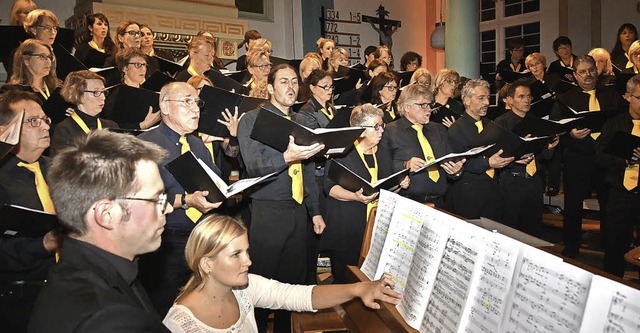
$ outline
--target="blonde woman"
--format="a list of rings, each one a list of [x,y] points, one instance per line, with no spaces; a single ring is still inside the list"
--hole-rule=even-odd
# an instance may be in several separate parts
[[[251,264],[247,231],[240,221],[228,216],[209,215],[196,225],[187,242],[185,250],[186,261],[193,274],[167,314],[163,322],[172,332],[232,332],[249,333],[258,332],[254,314],[254,307],[285,309],[293,311],[312,311],[331,307],[351,300],[357,297],[361,298],[366,306],[376,309],[381,306],[375,301],[381,301],[397,304],[401,295],[393,290],[394,282],[387,276],[377,281],[343,285],[294,285],[282,283],[249,273]]]

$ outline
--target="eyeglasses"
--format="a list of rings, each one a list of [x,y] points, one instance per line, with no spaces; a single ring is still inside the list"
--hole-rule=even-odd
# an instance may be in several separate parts
[[[384,130],[386,126],[385,123],[379,123],[381,124],[369,125],[363,125],[360,127],[367,128],[372,128],[376,131],[383,129]]]
[[[534,62],[536,63],[532,63],[528,66],[529,68],[539,66],[537,65],[541,65],[544,63],[540,62]]]
[[[42,61],[46,61],[48,60],[52,62],[55,62],[55,58],[52,54],[48,54],[38,53],[36,54],[24,54],[27,56],[36,57],[40,60]]]
[[[146,198],[124,197],[117,197],[114,199],[121,200],[133,200],[140,201],[153,202],[160,206],[161,206],[161,214],[165,214],[168,205],[167,194],[165,193],[160,193],[157,198]]]
[[[56,33],[58,31],[58,27],[54,26],[51,26],[37,25],[37,27],[42,28],[45,32],[52,33]]]
[[[386,85],[382,87],[389,89],[388,90],[392,92],[397,90],[398,88],[398,86],[389,85]]]
[[[143,36],[143,32],[139,31],[131,30],[127,31],[124,33],[127,34],[133,37],[138,36],[138,37],[142,37]]]
[[[259,69],[260,70],[271,69],[272,65],[273,64],[265,64],[263,65],[256,65],[252,66],[255,67]]]
[[[640,100],[640,96],[637,96],[630,94],[630,96],[635,98],[639,100]]]
[[[129,65],[133,65],[136,69],[140,69],[144,67],[148,67],[148,65],[147,63],[137,62],[130,62],[126,64]]]
[[[25,123],[29,123],[31,127],[40,127],[42,123],[43,122],[48,125],[51,125],[52,121],[51,118],[47,117],[35,117],[26,120],[22,122]]]
[[[580,76],[584,76],[590,73],[593,74],[597,74],[597,68],[588,68],[590,69],[576,71],[575,73],[579,75]]]
[[[83,91],[86,93],[90,93],[95,97],[101,97],[99,96],[104,95],[106,97],[108,95],[108,91],[106,90],[94,90],[92,91],[88,90]]]
[[[431,103],[426,102],[424,103],[412,103],[422,109],[427,109],[431,107]]]
[[[196,105],[199,107],[204,107],[205,103],[202,99],[196,98],[197,99],[190,98],[187,98],[183,99],[172,99],[174,100],[169,99],[163,100],[166,101],[180,102],[187,107],[192,107]]]
[[[336,88],[333,86],[325,86],[317,85],[315,86],[324,89],[322,90],[328,91],[332,91]]]

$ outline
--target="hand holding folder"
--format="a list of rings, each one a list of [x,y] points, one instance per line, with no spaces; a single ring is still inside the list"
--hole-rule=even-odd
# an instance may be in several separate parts
[[[616,132],[604,149],[604,152],[621,158],[627,161],[634,163],[638,163],[638,158],[635,152],[637,152],[640,148],[640,137],[635,136],[629,133],[618,131],[620,132]]]
[[[259,112],[252,130],[250,137],[255,140],[259,141],[284,153],[289,145],[289,135],[295,139],[295,144],[301,146],[308,146],[318,143],[324,145],[324,149],[320,151],[320,154],[343,154],[363,132],[365,128],[357,127],[335,128],[326,128],[310,129],[294,122],[263,108],[258,111]]]
[[[328,175],[328,177],[344,188],[353,192],[357,192],[361,189],[363,190],[362,194],[366,196],[370,196],[384,190],[393,191],[400,187],[400,184],[410,171],[408,168],[401,170],[385,178],[381,179],[374,183],[368,181],[358,175],[336,160],[332,160]]]
[[[0,132],[0,160],[7,154],[19,143],[20,133],[23,121],[24,115],[24,110],[14,117],[14,118],[6,127],[3,132]]]
[[[0,237],[42,237],[50,231],[54,229],[59,223],[56,215],[24,207],[13,205],[2,205],[0,208]]]
[[[187,193],[192,193],[198,191],[208,191],[206,198],[210,203],[218,203],[249,188],[266,180],[278,172],[271,173],[261,177],[245,179],[239,181],[231,185],[227,185],[218,175],[201,160],[190,151],[183,154],[167,164],[166,168],[174,177]]]

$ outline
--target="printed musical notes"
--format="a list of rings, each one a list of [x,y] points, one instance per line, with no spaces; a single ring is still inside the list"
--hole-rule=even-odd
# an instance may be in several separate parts
[[[388,191],[382,190],[379,196],[379,200],[372,236],[371,244],[367,255],[360,270],[370,279],[374,280],[379,261],[387,235],[392,216],[395,208],[396,202],[400,196]]]
[[[591,284],[591,288],[585,309],[580,332],[640,332],[640,297],[640,291],[599,276],[594,276]]]

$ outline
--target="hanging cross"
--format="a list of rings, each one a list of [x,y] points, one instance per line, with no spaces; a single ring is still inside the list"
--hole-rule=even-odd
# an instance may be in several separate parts
[[[379,41],[380,45],[386,45],[391,49],[393,44],[392,40],[392,36],[398,29],[401,25],[401,21],[385,19],[389,16],[389,12],[385,10],[384,6],[380,5],[376,11],[377,17],[362,15],[362,21],[370,23],[372,27],[379,35]],[[378,23],[378,27],[374,26]]]

